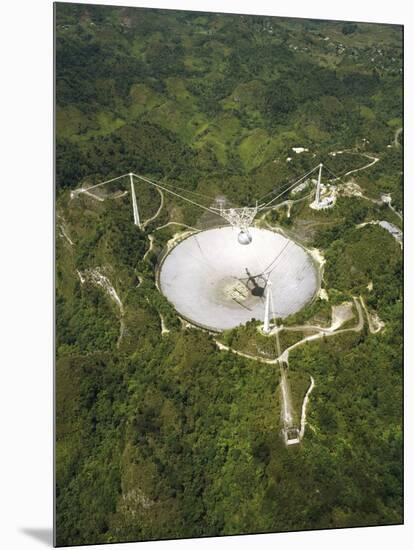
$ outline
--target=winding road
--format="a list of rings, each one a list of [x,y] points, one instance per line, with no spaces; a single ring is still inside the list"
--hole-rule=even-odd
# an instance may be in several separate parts
[[[155,214],[151,217],[146,220],[142,225],[142,229],[146,229],[145,228],[147,225],[158,217],[163,207],[164,203],[164,195],[162,191],[162,190],[157,188],[158,193],[159,192],[161,199],[159,207]]]
[[[351,174],[367,169],[377,163],[380,159],[377,157],[372,156],[366,153],[353,153],[355,154],[359,154],[371,160],[371,162],[359,168],[353,169],[347,172],[341,176],[333,179],[330,181],[336,181],[341,179]]]
[[[253,360],[268,364],[279,364],[281,372],[281,385],[282,409],[281,413],[284,426],[285,440],[286,444],[290,444],[286,436],[287,430],[292,427],[293,412],[288,383],[285,372],[285,369],[288,365],[289,352],[306,342],[347,332],[357,332],[361,331],[364,325],[363,308],[364,305],[362,297],[352,297],[358,314],[358,321],[353,327],[337,330],[335,330],[335,319],[332,319],[331,327],[325,328],[312,325],[312,329],[317,330],[317,334],[311,335],[302,339],[289,347],[281,353],[279,348],[277,357],[273,359],[267,359],[236,350],[220,342],[215,338],[214,340],[219,350],[229,351],[243,357]],[[310,395],[315,385],[313,377],[311,376],[311,383],[305,395],[302,405],[300,430],[299,431],[298,439],[290,443],[297,443],[301,441],[305,433],[306,419],[306,413]],[[306,326],[289,327],[290,331],[296,329],[303,330]],[[278,331],[272,333],[278,337]]]
[[[338,330],[332,330],[332,327],[324,328],[316,326],[312,326],[312,329],[317,330],[318,334],[310,335],[295,343],[283,351],[280,355],[273,359],[268,359],[236,350],[220,342],[215,338],[214,340],[217,346],[221,350],[226,350],[249,359],[251,359],[268,364],[276,364],[282,361],[287,362],[288,360],[289,352],[306,342],[316,340],[324,337],[328,337],[347,332],[357,332],[362,330],[364,323],[363,313],[360,300],[354,296],[353,299],[358,315],[358,321],[355,326]],[[290,327],[291,330],[294,327]],[[303,331],[304,326],[302,326]]]

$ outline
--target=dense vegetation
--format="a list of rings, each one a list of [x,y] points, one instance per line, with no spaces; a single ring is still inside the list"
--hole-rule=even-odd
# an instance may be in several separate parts
[[[358,224],[379,219],[402,225],[396,213],[379,202],[380,193],[390,193],[396,210],[402,210],[402,163],[401,28],[393,26],[62,4],[56,4],[56,111],[57,227],[56,276],[57,348],[56,389],[57,543],[61,545],[398,523],[402,522],[402,253],[395,239],[380,226]],[[156,263],[165,244],[178,227],[157,228],[169,221],[208,224],[197,209],[169,196],[157,220],[140,231],[132,224],[130,199],[121,183],[116,198],[100,202],[84,194],[72,200],[69,192],[85,182],[94,183],[132,171],[214,197],[222,195],[235,204],[247,204],[323,161],[337,175],[369,162],[361,153],[377,155],[381,161],[356,176],[365,198],[342,196],[331,211],[314,212],[305,201],[293,205],[289,217],[284,207],[271,212],[265,220],[305,244],[320,248],[326,259],[323,283],[330,301],[317,300],[284,322],[329,324],[331,305],[361,294],[369,308],[386,323],[383,331],[342,334],[296,348],[289,358],[294,401],[300,403],[311,374],[317,383],[309,405],[309,425],[302,445],[286,448],[280,435],[279,368],[217,349],[212,334],[186,327],[156,287]],[[255,321],[221,336],[225,343],[253,354],[274,355],[274,341],[258,335]],[[153,217],[160,203],[158,194],[139,186],[142,219]],[[124,309],[92,278],[93,273],[112,283]],[[281,333],[281,345],[286,348],[303,334]],[[310,149],[300,154],[292,153],[292,146]],[[351,150],[350,154],[329,155],[336,150]]]

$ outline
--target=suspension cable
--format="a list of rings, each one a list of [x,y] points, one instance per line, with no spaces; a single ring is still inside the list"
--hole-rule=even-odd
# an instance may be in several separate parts
[[[342,180],[342,176],[338,176],[331,170],[326,166],[324,164],[324,168],[336,179],[332,180],[329,181],[333,181],[337,180],[341,181],[342,183],[346,183]],[[343,175],[345,175],[344,173]]]
[[[277,262],[277,261],[289,245],[290,245],[291,241],[289,239],[285,245],[284,245],[282,249],[268,266],[266,267],[265,272],[267,273],[270,268],[273,264],[275,264],[272,269],[269,271],[268,276],[270,276],[270,275],[275,268],[277,264],[274,263]]]
[[[278,188],[275,188],[270,191],[263,196],[258,200],[258,203],[261,203],[264,199],[270,195],[274,194],[277,192],[278,192],[284,187],[283,184]],[[291,178],[289,182],[287,182],[286,186],[289,186],[292,181],[292,179]],[[298,180],[295,180],[295,184],[296,182]]]
[[[216,212],[212,209],[200,204],[173,191],[158,183],[156,183],[142,176],[136,175],[138,174],[133,173],[132,175],[137,178],[150,184],[157,188],[161,189],[173,195],[186,201],[207,211],[211,213],[215,214],[218,212]]]
[[[130,176],[129,175],[129,173],[118,176],[111,179],[107,180],[103,182],[98,183],[86,188],[81,188],[82,191],[88,191],[99,186],[115,181],[124,177]]]
[[[183,188],[175,184],[171,184],[169,183],[163,182],[163,185],[167,186],[174,187],[174,189],[178,189],[183,192],[191,194],[199,197],[203,197],[208,199],[212,201],[216,201],[216,198],[202,193],[190,190]],[[159,182],[154,182],[157,183]]]
[[[318,165],[298,179],[292,184],[282,191],[275,197],[268,202],[264,204],[259,205],[258,209],[261,210],[268,208],[270,208],[270,205],[288,191],[294,187],[302,181],[319,168],[319,165]]]
[[[220,214],[221,209],[214,207],[207,207],[197,202],[174,191],[167,186],[172,184],[160,184],[159,182],[155,182],[143,176],[138,175],[134,173],[127,173],[93,185],[86,188],[80,189],[84,192],[90,191],[90,190],[95,188],[131,175],[153,186],[190,203],[215,215]],[[282,190],[278,195],[266,203],[260,204],[257,208],[258,211],[271,208],[273,203],[284,194],[297,185],[315,171],[320,166],[318,165]],[[213,197],[193,191],[187,190],[178,186],[174,187],[189,194],[207,198],[214,200]],[[273,191],[263,196],[261,200],[270,195],[277,191]],[[328,169],[330,173],[336,177],[335,174]]]

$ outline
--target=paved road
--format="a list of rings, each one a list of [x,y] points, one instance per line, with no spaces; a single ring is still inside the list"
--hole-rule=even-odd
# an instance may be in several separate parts
[[[155,214],[144,222],[142,225],[143,230],[151,221],[152,221],[156,219],[159,215],[163,207],[164,203],[164,196],[163,191],[157,188],[158,193],[159,192],[161,199],[159,207]]]
[[[372,166],[381,159],[372,156],[365,153],[362,154],[362,155],[371,160],[373,161],[369,163],[368,164],[356,169],[351,170],[345,173],[342,177],[348,176],[349,175],[366,169]]]
[[[229,351],[238,355],[261,362],[269,364],[276,364],[282,361],[288,362],[289,352],[295,348],[309,341],[316,340],[324,337],[328,337],[347,332],[357,332],[362,330],[364,323],[363,313],[360,301],[358,298],[352,297],[358,314],[358,321],[355,326],[335,331],[331,331],[328,329],[322,329],[319,327],[314,327],[319,331],[317,334],[311,335],[297,342],[288,348],[279,356],[273,359],[268,359],[243,352],[231,348],[215,339],[214,340],[219,349]]]

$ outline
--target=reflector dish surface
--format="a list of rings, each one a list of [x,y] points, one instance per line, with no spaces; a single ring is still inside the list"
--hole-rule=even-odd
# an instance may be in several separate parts
[[[229,329],[253,319],[264,320],[265,299],[262,292],[266,284],[266,274],[270,274],[275,317],[285,317],[299,310],[313,297],[319,286],[317,271],[310,255],[299,245],[280,234],[269,230],[254,228],[248,228],[253,240],[248,246],[238,243],[238,232],[236,228],[225,226],[195,233],[178,244],[166,256],[161,266],[159,277],[160,289],[181,316],[198,325],[215,330]]]

